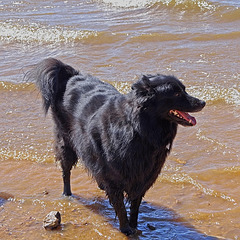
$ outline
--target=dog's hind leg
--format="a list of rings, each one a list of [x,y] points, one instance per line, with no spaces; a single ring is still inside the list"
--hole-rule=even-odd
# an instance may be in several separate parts
[[[133,229],[129,226],[129,222],[127,216],[127,212],[124,203],[124,194],[117,191],[112,190],[109,192],[108,190],[107,194],[109,198],[110,203],[112,204],[118,217],[120,225],[120,228],[121,232],[127,235],[131,235],[135,233],[135,229]]]
[[[64,183],[63,195],[68,196],[72,195],[70,181],[71,170],[73,166],[77,163],[78,158],[76,153],[72,148],[68,142],[63,140],[63,138],[58,134],[56,134],[55,146],[56,156],[56,160],[60,162],[62,169],[63,184]]]
[[[62,170],[63,171],[62,174],[64,186],[63,195],[68,196],[72,195],[71,188],[70,180],[71,170],[74,164],[75,165],[77,162],[77,156],[75,152],[70,147],[66,146],[64,148],[64,158],[61,162]]]
[[[140,205],[142,200],[142,196],[138,198],[137,198],[132,201],[131,200],[130,213],[130,219],[129,223],[130,227],[134,228],[135,230],[137,227],[137,222],[138,218],[139,208]]]

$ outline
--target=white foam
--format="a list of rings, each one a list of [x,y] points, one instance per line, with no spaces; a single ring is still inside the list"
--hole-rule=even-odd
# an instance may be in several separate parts
[[[114,7],[128,8],[131,7],[143,7],[147,5],[148,4],[153,4],[151,3],[156,2],[158,1],[146,0],[125,0],[127,1],[123,0],[102,0],[103,3],[108,4]]]
[[[201,9],[215,10],[215,5],[210,3],[209,1],[203,0],[103,0],[100,2],[102,2],[109,5],[113,7],[126,8],[139,8],[148,6],[152,6],[157,3],[160,3],[167,6],[169,5],[173,5],[178,6],[178,5],[189,6],[193,5],[197,6]]]
[[[10,23],[3,22],[5,23],[0,23],[0,38],[6,41],[29,42],[54,43],[72,42],[87,38],[90,36],[94,36],[98,33],[92,31],[88,31],[76,30],[65,29],[62,27],[51,27],[38,24],[24,25],[8,22]]]

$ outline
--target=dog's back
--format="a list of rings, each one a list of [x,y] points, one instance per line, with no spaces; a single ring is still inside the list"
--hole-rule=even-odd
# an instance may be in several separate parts
[[[113,97],[120,94],[113,86],[107,83],[103,82],[96,78],[90,75],[82,75],[78,75],[73,77],[68,81],[64,95],[64,99],[63,104],[64,108],[69,114],[73,114],[75,118],[85,119],[84,121],[88,120],[95,112],[99,111],[101,107]]]

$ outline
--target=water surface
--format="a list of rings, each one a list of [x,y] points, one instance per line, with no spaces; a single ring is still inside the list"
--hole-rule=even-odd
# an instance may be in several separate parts
[[[171,154],[154,186],[147,193],[140,212],[139,229],[143,232],[135,239],[240,239],[240,154],[239,150],[240,138],[240,87],[239,80],[240,59],[240,6],[239,1],[181,0],[134,0],[130,1],[106,0],[30,1],[6,1],[0,1],[0,163],[0,231],[2,239],[128,239],[119,232],[114,212],[103,192],[98,189],[95,183],[80,164],[72,172],[72,185],[75,196],[71,199],[61,198],[62,187],[61,172],[54,162],[52,127],[51,115],[44,118],[39,94],[33,85],[24,83],[24,74],[36,63],[47,57],[58,58],[85,73],[90,73],[111,83],[124,93],[128,92],[132,83],[142,74],[153,73],[173,74],[182,80],[191,94],[206,101],[207,105],[202,112],[194,114],[197,119],[197,126],[190,128],[180,127]],[[44,217],[53,209],[61,212],[63,222],[61,228],[53,232],[45,231],[42,225]]]

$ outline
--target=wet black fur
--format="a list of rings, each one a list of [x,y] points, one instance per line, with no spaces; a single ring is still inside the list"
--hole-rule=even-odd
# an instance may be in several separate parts
[[[105,83],[90,75],[83,75],[71,67],[53,58],[49,58],[39,63],[33,71],[29,73],[28,77],[34,80],[42,93],[44,109],[46,114],[50,106],[55,126],[55,140],[56,158],[61,164],[63,172],[64,190],[63,195],[71,195],[70,180],[70,171],[80,158],[96,180],[100,188],[106,191],[109,199],[115,210],[120,222],[120,230],[127,235],[134,233],[137,226],[138,211],[142,198],[158,177],[165,160],[171,149],[174,138],[177,132],[177,126],[179,122],[168,114],[171,109],[190,112],[199,111],[204,107],[205,103],[188,95],[185,91],[185,87],[177,78],[158,74],[143,76],[137,82],[132,85],[132,91],[125,95],[119,93],[112,85]],[[126,195],[131,204],[130,211],[130,218],[128,219],[124,204],[124,195]]]

